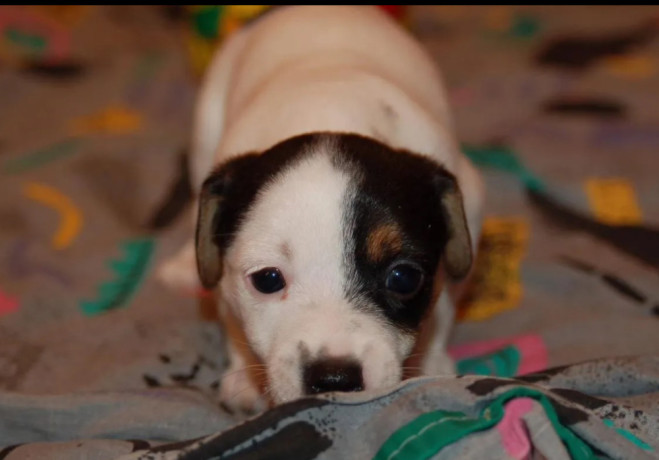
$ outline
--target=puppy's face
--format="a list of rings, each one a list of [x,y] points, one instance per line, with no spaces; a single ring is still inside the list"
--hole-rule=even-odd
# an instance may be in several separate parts
[[[397,383],[402,377],[402,363],[411,350],[419,324],[438,295],[438,268],[441,259],[450,276],[464,276],[471,262],[470,245],[459,192],[452,176],[428,159],[405,152],[394,151],[375,141],[355,135],[322,133],[299,136],[283,142],[259,155],[244,155],[222,166],[206,180],[202,194],[197,239],[198,264],[201,280],[208,288],[220,281],[221,302],[239,318],[252,351],[264,362],[274,402],[280,403],[308,394],[329,391],[358,391]]]

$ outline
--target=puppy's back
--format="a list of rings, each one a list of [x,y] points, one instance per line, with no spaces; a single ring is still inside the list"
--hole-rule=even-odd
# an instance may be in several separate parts
[[[283,68],[301,63],[321,63],[325,60],[345,59],[350,66],[356,61],[371,68],[376,73],[388,78],[436,116],[446,117],[447,107],[439,73],[436,65],[416,40],[384,12],[372,6],[297,6],[276,9],[257,22],[249,33],[242,58],[237,69],[239,82],[233,87],[240,93],[234,100],[239,104],[244,96]]]
[[[261,151],[288,137],[315,131],[352,132],[375,138],[392,146],[429,154],[444,162],[451,163],[452,155],[451,125],[439,70],[423,48],[406,31],[383,12],[373,6],[287,6],[272,11],[239,33],[230,46],[238,50],[230,69],[223,68],[221,72],[229,72],[227,97],[223,104],[225,122],[223,135],[215,156],[216,162],[246,151]]]

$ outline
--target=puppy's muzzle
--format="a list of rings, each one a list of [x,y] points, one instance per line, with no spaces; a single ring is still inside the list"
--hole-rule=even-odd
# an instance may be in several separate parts
[[[303,381],[304,389],[306,394],[315,394],[336,391],[349,392],[360,391],[364,388],[362,372],[362,368],[360,364],[352,360],[346,359],[320,359],[305,365],[303,372]]]

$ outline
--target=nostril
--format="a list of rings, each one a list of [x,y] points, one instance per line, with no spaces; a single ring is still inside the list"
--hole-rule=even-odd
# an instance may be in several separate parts
[[[344,359],[321,359],[306,365],[303,372],[303,380],[306,394],[313,394],[336,391],[351,392],[363,390],[363,381],[361,365],[352,360]]]

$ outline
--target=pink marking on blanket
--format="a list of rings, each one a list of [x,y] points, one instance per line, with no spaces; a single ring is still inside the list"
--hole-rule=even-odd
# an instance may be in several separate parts
[[[533,399],[529,398],[517,398],[506,404],[504,416],[496,427],[500,435],[503,446],[508,455],[515,459],[522,460],[530,459],[531,447],[531,443],[522,417],[533,409]]]
[[[16,298],[12,297],[0,290],[0,316],[6,314],[16,311],[19,307],[19,303]]]
[[[548,355],[546,347],[541,337],[536,334],[528,334],[514,337],[475,342],[449,348],[449,353],[455,360],[487,354],[491,353],[510,345],[515,346],[518,350],[521,356],[521,360],[518,372],[519,375],[534,372],[545,369],[548,364]]]

